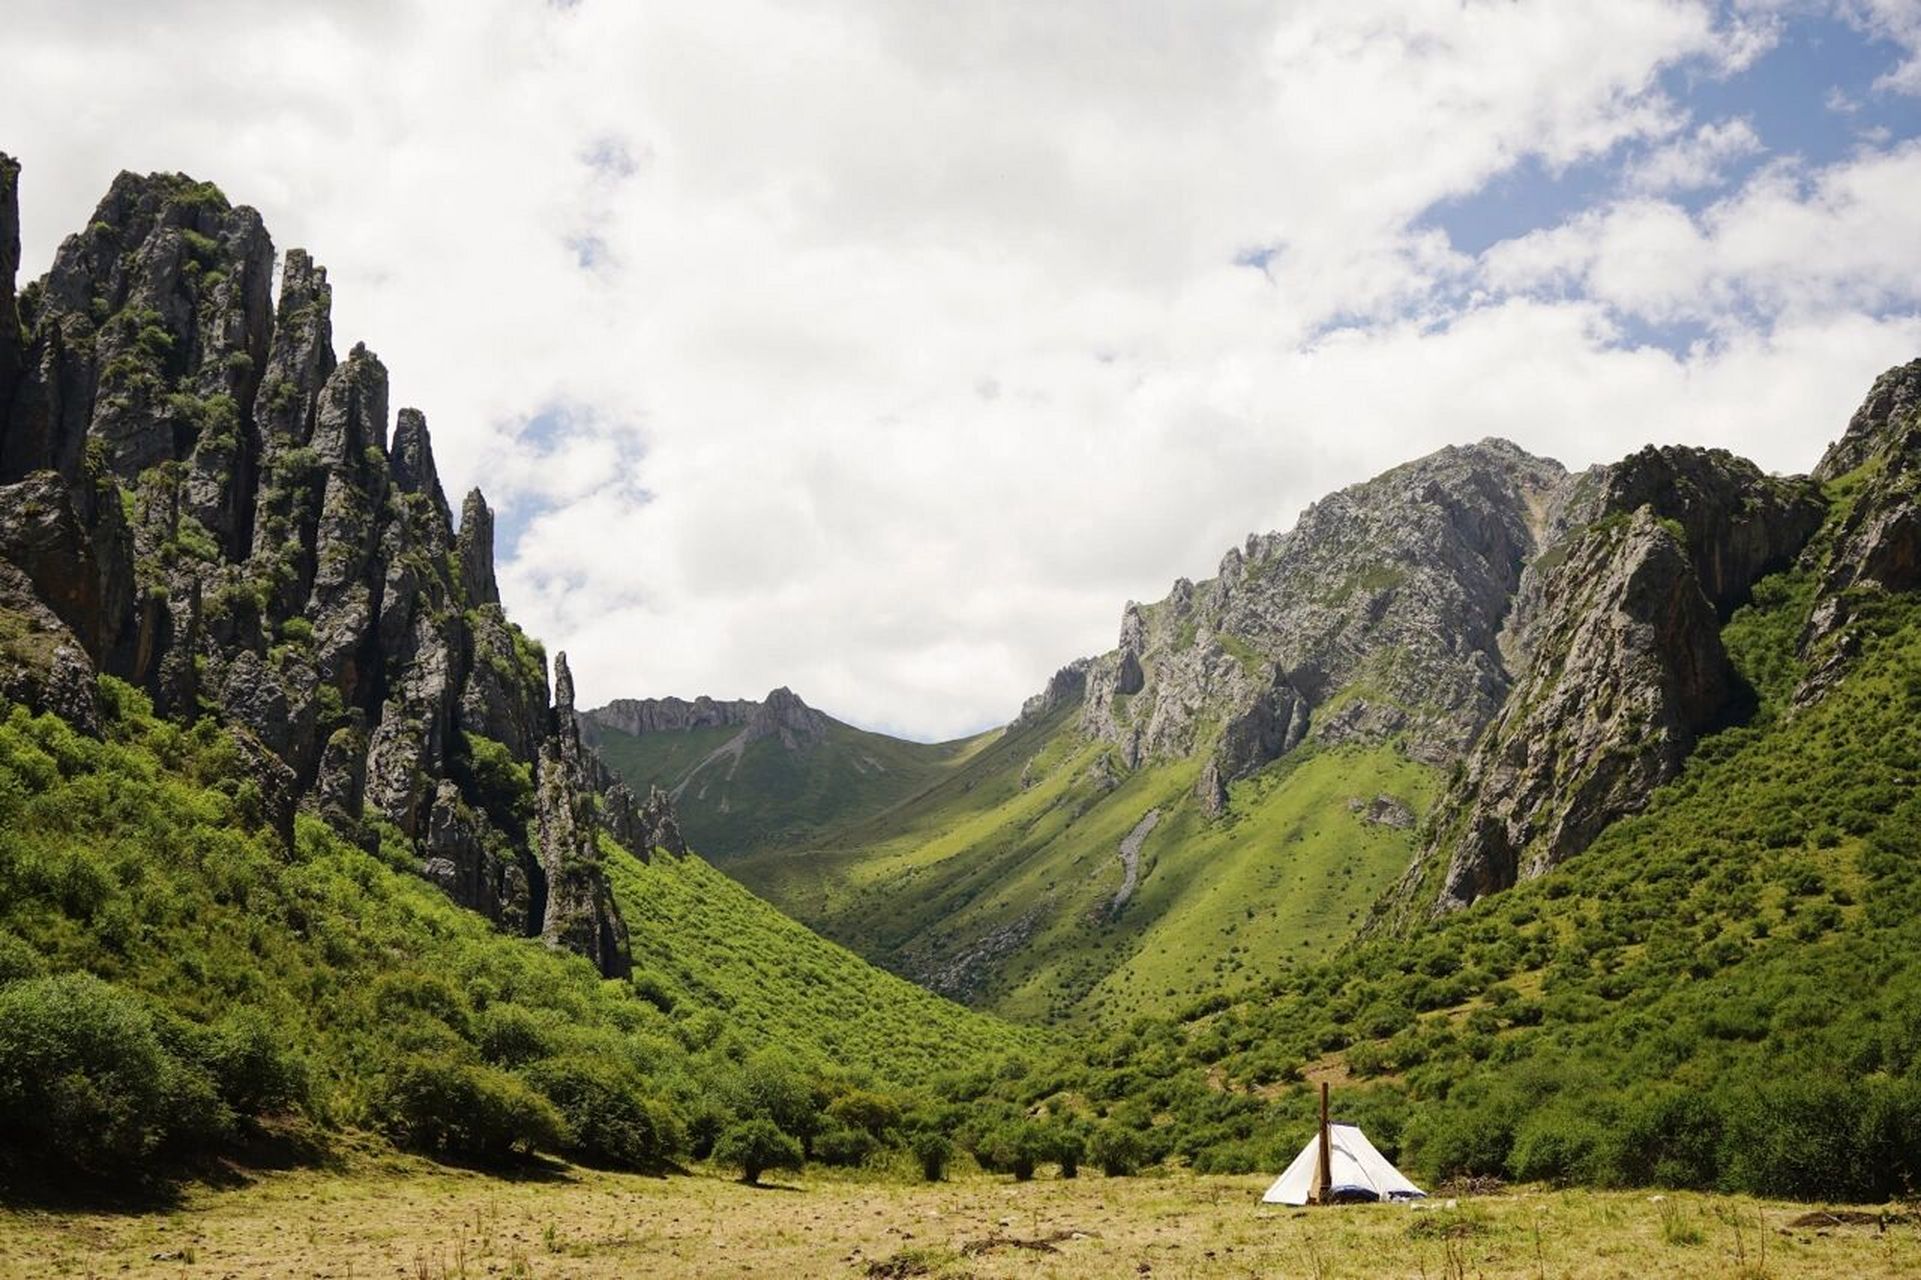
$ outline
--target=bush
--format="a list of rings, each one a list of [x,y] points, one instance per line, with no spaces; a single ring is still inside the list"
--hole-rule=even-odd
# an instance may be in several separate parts
[[[16,935],[8,931],[0,930],[0,986],[23,979],[38,977],[45,973],[45,963],[37,950]]]
[[[195,1083],[203,1097],[212,1093],[211,1082],[191,1080],[189,1071],[163,1051],[146,1008],[135,998],[88,974],[66,974],[18,981],[0,989],[0,1131],[7,1143],[66,1166],[99,1172],[149,1156],[178,1129],[193,1128]]]
[[[641,1079],[597,1059],[573,1056],[539,1062],[525,1070],[525,1079],[559,1109],[571,1137],[562,1149],[570,1156],[589,1162],[628,1168],[657,1168],[685,1148],[685,1137],[678,1116],[668,1103],[648,1095]]]
[[[814,1138],[815,1157],[825,1164],[837,1167],[854,1167],[865,1163],[879,1148],[879,1144],[866,1130],[833,1123]]]
[[[1598,1123],[1584,1117],[1550,1109],[1529,1117],[1516,1134],[1508,1160],[1509,1173],[1517,1181],[1582,1182],[1591,1184],[1610,1182],[1611,1166],[1607,1156],[1608,1134]]]
[[[1079,1130],[1062,1124],[1049,1134],[1050,1155],[1059,1165],[1061,1177],[1069,1179],[1077,1177],[1080,1163],[1086,1152],[1085,1140]]]
[[[803,1162],[803,1154],[799,1143],[770,1120],[763,1117],[756,1117],[733,1125],[721,1134],[714,1148],[713,1157],[717,1163],[741,1169],[743,1182],[755,1186],[763,1172],[776,1169],[799,1170]]]
[[[990,1133],[984,1143],[988,1161],[993,1169],[1012,1173],[1017,1181],[1032,1180],[1037,1163],[1051,1157],[1052,1147],[1049,1135],[1032,1121],[1020,1120],[1003,1126]]]
[[[1090,1158],[1100,1167],[1104,1175],[1111,1177],[1130,1176],[1138,1172],[1146,1157],[1145,1145],[1139,1133],[1127,1126],[1110,1122],[1095,1129],[1089,1148]]]
[[[1476,1100],[1457,1107],[1426,1113],[1408,1127],[1407,1144],[1419,1167],[1437,1180],[1456,1175],[1504,1175],[1513,1140],[1511,1106],[1504,1100],[1500,1103]]]
[[[497,1069],[411,1055],[389,1069],[376,1085],[371,1108],[377,1125],[397,1141],[419,1150],[499,1161],[516,1153],[562,1149],[571,1140],[564,1121],[551,1102],[516,1077]]]
[[[478,1018],[476,1044],[483,1058],[493,1065],[510,1068],[519,1067],[552,1055],[556,1045],[547,1024],[532,1011],[517,1003],[499,1002],[489,1006]]]
[[[954,1144],[947,1136],[936,1131],[924,1131],[914,1134],[909,1141],[909,1149],[920,1167],[924,1181],[937,1182],[943,1180],[948,1165],[951,1161],[954,1153]]]
[[[306,1108],[310,1087],[306,1062],[287,1048],[282,1033],[265,1013],[256,1009],[242,1009],[225,1016],[214,1030],[201,1063],[215,1083],[221,1099],[237,1113],[250,1116]]]
[[[735,1111],[740,1115],[766,1117],[783,1131],[807,1144],[821,1128],[822,1116],[812,1088],[787,1056],[776,1051],[764,1051],[748,1061],[742,1068],[736,1083]]]
[[[829,1118],[845,1126],[864,1131],[878,1143],[886,1141],[888,1133],[899,1125],[901,1120],[901,1109],[894,1099],[886,1095],[866,1090],[853,1090],[835,1099],[827,1108]]]

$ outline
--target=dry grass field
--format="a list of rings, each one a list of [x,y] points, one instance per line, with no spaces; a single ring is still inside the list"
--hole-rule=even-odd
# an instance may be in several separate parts
[[[0,1277],[437,1280],[445,1278],[776,1277],[1289,1277],[1336,1278],[1603,1277],[1897,1277],[1921,1275],[1921,1224],[1902,1212],[1892,1220],[1795,1225],[1812,1207],[1725,1197],[1516,1189],[1497,1195],[1425,1204],[1288,1211],[1259,1205],[1262,1177],[1045,1178],[1023,1185],[974,1173],[934,1187],[898,1180],[807,1175],[757,1190],[705,1173],[661,1179],[558,1168],[541,1177],[507,1180],[371,1153],[340,1170],[275,1173],[229,1189],[195,1188],[169,1210],[130,1212],[0,1208]]]

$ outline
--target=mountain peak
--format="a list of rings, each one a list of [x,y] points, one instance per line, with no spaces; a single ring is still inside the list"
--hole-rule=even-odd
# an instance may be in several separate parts
[[[769,737],[777,737],[787,750],[798,750],[815,744],[824,739],[829,721],[825,715],[810,707],[787,687],[782,686],[771,690],[748,723],[743,736],[747,744]]]

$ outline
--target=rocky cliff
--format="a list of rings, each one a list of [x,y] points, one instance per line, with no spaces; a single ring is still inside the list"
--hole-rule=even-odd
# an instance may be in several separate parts
[[[1719,629],[1760,579],[1805,557],[1830,508],[1818,482],[1853,473],[1853,507],[1833,546],[1819,548],[1822,587],[1804,646],[1827,657],[1809,687],[1846,663],[1860,588],[1907,589],[1921,582],[1921,526],[1911,459],[1921,457],[1921,361],[1885,375],[1813,479],[1772,477],[1726,451],[1654,447],[1575,475],[1500,440],[1439,452],[1314,504],[1290,532],[1249,538],[1208,582],[1179,581],[1161,603],[1127,605],[1116,650],[1064,670],[1026,706],[1015,728],[1078,696],[1082,734],[1115,746],[1103,769],[1131,769],[1154,759],[1201,757],[1197,797],[1211,814],[1229,807],[1229,785],[1307,743],[1391,742],[1416,761],[1459,767],[1395,902],[1398,911],[1449,909],[1548,869],[1585,848],[1608,823],[1643,806],[1653,789],[1676,774],[1704,731],[1743,714],[1751,700],[1722,647]]]
[[[255,762],[266,808],[289,834],[295,807],[306,807],[366,843],[399,844],[455,899],[513,930],[582,952],[609,975],[626,969],[625,931],[599,870],[597,773],[577,734],[564,658],[557,658],[555,704],[550,705],[544,652],[503,615],[494,578],[491,513],[478,490],[466,496],[458,528],[438,477],[426,418],[402,408],[390,426],[387,370],[364,345],[336,358],[327,275],[300,249],[287,252],[273,296],[274,247],[257,213],[182,175],[119,175],[85,230],[62,243],[49,274],[15,294],[17,165],[0,156],[0,692],[95,727],[94,675],[110,674],[143,689],[167,716],[216,716]]]
[[[1084,699],[1080,722],[1087,735],[1112,743],[1124,769],[1152,759],[1205,755],[1199,797],[1214,812],[1226,804],[1226,787],[1312,738],[1332,743],[1400,741],[1410,756],[1435,764],[1458,759],[1498,709],[1510,683],[1499,649],[1502,629],[1523,571],[1535,553],[1548,504],[1567,477],[1559,464],[1531,456],[1506,441],[1491,440],[1438,452],[1313,504],[1289,532],[1254,537],[1225,555],[1217,577],[1197,584],[1182,578],[1161,603],[1126,606],[1117,650],[1064,670],[1028,705],[1037,716],[1079,693]]]
[[[1723,450],[1651,448],[1576,478],[1557,496],[1546,548],[1522,576],[1507,646],[1520,674],[1515,687],[1439,806],[1435,836],[1401,887],[1400,909],[1452,909],[1549,869],[1586,848],[1607,824],[1644,806],[1653,789],[1678,773],[1702,731],[1745,713],[1750,698],[1721,645],[1720,626],[1763,576],[1790,567],[1809,545],[1828,508],[1811,479],[1771,477]]]
[[[617,699],[605,705],[581,713],[583,731],[591,735],[596,729],[604,727],[633,736],[652,733],[683,732],[696,729],[746,725],[762,704],[749,700],[720,701],[703,695],[690,701],[673,697],[637,699]]]

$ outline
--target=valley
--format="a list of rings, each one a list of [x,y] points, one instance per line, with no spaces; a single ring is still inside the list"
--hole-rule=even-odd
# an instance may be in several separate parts
[[[978,1176],[920,1188],[877,1171],[853,1177],[815,1174],[759,1190],[707,1175],[649,1178],[576,1169],[511,1182],[405,1159],[359,1157],[338,1173],[272,1174],[242,1189],[196,1191],[176,1212],[148,1216],[0,1209],[0,1277],[165,1277],[206,1274],[243,1280],[288,1274],[287,1254],[300,1254],[299,1276],[399,1275],[438,1280],[467,1275],[607,1280],[645,1270],[699,1278],[759,1274],[872,1277],[1114,1277],[1149,1275],[1301,1275],[1347,1280],[1390,1274],[1503,1278],[1725,1277],[1789,1275],[1817,1280],[1895,1280],[1921,1266],[1921,1230],[1910,1215],[1887,1225],[1854,1210],[1733,1196],[1533,1190],[1445,1201],[1429,1207],[1360,1206],[1333,1213],[1256,1205],[1264,1178],[1225,1176],[1042,1180],[1012,1186]]]
[[[1383,1256],[1438,1274],[1768,1274],[1761,1241],[1798,1274],[1897,1274],[1911,1263],[1921,1132],[1921,360],[1882,373],[1808,476],[1775,476],[1723,450],[1655,445],[1576,473],[1499,438],[1442,449],[1325,496],[1287,530],[1251,536],[1157,602],[1126,602],[1114,648],[1066,663],[1004,728],[941,744],[911,743],[842,723],[782,687],[758,701],[635,697],[581,710],[570,665],[508,619],[495,570],[493,508],[476,488],[453,516],[421,412],[387,407],[387,370],[362,344],[335,356],[327,274],[299,249],[278,257],[256,212],[183,175],[123,173],[40,282],[0,281],[19,318],[0,345],[0,1264],[24,1274],[266,1274],[300,1253],[321,1273],[612,1275],[644,1258],[686,1273],[1065,1274],[1360,1272]],[[1434,1198],[1325,1217],[1256,1209],[1254,1193],[1314,1130],[1319,1085]],[[1786,1202],[1890,1206],[1887,1231],[1801,1228]],[[11,225],[18,167],[0,157],[0,217]]]

